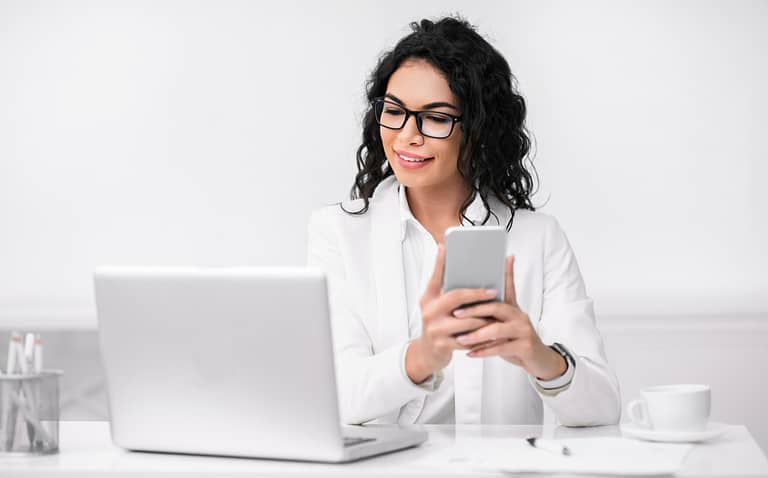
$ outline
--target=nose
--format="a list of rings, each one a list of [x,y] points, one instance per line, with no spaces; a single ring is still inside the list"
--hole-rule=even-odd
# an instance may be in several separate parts
[[[424,142],[424,138],[418,129],[417,120],[415,115],[410,115],[407,119],[403,127],[400,131],[399,136],[410,145],[422,145]]]

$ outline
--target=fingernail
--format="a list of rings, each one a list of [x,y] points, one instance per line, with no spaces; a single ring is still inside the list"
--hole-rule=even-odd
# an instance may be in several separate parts
[[[453,315],[459,317],[457,316],[461,316],[465,314],[465,311],[462,309],[456,309],[455,311],[454,309]]]
[[[491,296],[496,296],[498,292],[496,289],[486,289],[486,295]]]
[[[473,357],[475,353],[475,352],[470,351],[470,353],[469,351],[466,355],[469,357]]]
[[[464,336],[460,336],[457,338],[457,342],[458,342],[461,344],[465,344],[469,341],[468,340],[467,336],[463,335]]]

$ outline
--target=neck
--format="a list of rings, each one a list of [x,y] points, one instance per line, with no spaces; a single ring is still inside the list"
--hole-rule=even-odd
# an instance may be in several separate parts
[[[433,236],[438,243],[442,243],[445,229],[452,226],[460,225],[460,209],[471,188],[463,184],[459,187],[449,188],[443,187],[430,187],[418,188],[406,187],[406,195],[410,209],[413,215]]]

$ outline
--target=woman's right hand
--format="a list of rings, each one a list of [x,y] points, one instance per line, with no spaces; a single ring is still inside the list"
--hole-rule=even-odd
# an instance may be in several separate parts
[[[487,324],[495,319],[469,318],[461,319],[452,315],[454,310],[465,304],[489,300],[497,296],[497,290],[475,289],[456,289],[443,293],[442,288],[445,259],[445,245],[439,245],[433,274],[420,301],[422,320],[422,335],[411,342],[406,353],[406,371],[411,381],[418,384],[428,379],[433,373],[443,369],[450,363],[454,349],[468,349],[457,342],[456,337],[460,334],[472,331]]]

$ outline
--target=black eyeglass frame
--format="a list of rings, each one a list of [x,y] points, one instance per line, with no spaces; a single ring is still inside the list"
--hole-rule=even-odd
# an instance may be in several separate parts
[[[371,104],[373,108],[374,116],[375,120],[379,126],[392,130],[401,130],[406,124],[411,115],[416,118],[416,123],[419,133],[424,136],[436,139],[445,139],[451,136],[456,123],[462,121],[462,117],[439,111],[427,110],[414,111],[406,108],[402,105],[393,101],[390,101],[383,97],[372,99]],[[422,131],[422,121],[420,115],[426,113],[434,113],[446,116],[452,119],[450,130],[446,136],[435,136],[427,134]],[[405,116],[401,127],[395,128],[381,124],[379,116],[376,111],[378,102],[391,104],[405,111]]]

